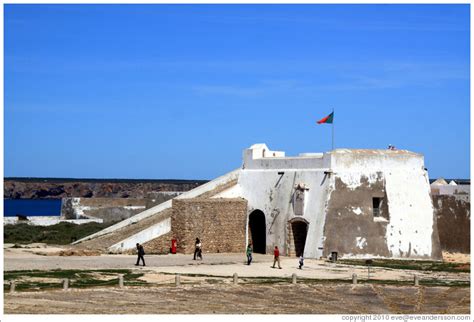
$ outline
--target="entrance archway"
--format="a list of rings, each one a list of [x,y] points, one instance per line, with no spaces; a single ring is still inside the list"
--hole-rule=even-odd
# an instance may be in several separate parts
[[[303,255],[304,251],[307,234],[308,228],[308,223],[305,221],[300,220],[296,220],[291,222],[291,227],[293,238],[294,251],[296,256],[298,257],[302,255]]]
[[[253,247],[253,251],[256,253],[266,254],[266,225],[265,216],[263,212],[259,210],[254,210],[249,216],[249,226],[250,236]]]

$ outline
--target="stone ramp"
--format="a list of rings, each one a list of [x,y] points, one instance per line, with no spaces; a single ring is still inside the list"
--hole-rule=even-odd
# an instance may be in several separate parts
[[[156,235],[149,235],[143,236],[142,232],[150,228],[161,224],[165,221],[170,219],[172,212],[172,200],[166,202],[156,206],[96,233],[86,237],[73,243],[76,248],[85,249],[92,249],[110,252],[125,252],[134,248],[135,242],[143,243],[166,234],[168,232],[164,231]],[[237,184],[240,169],[237,169],[183,194],[175,198],[183,199],[200,197],[201,198],[209,198],[218,194],[228,189]],[[124,244],[124,246],[119,245]]]
[[[80,243],[75,245],[76,248],[85,249],[95,249],[103,251],[107,251],[109,247],[120,242],[127,237],[134,235],[147,228],[154,225],[159,223],[166,219],[170,218],[172,212],[172,208],[167,208],[154,215],[141,220],[137,222],[124,227],[112,232],[99,236],[95,238],[86,240]]]

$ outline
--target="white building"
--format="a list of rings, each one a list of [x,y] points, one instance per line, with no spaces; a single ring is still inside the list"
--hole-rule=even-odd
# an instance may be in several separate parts
[[[242,242],[242,251],[248,241],[252,241],[255,252],[272,253],[274,246],[278,246],[282,255],[298,255],[302,253],[308,258],[326,257],[336,251],[338,256],[351,257],[441,258],[438,235],[430,193],[429,180],[422,155],[403,150],[359,150],[339,149],[324,153],[309,153],[294,157],[286,157],[284,152],[269,150],[265,144],[256,144],[243,151],[243,164],[241,168],[181,195],[176,199],[196,197],[213,190],[218,191],[210,198],[245,198],[248,204],[246,216],[248,224],[246,228],[247,240]],[[145,233],[136,233],[110,246],[111,251],[123,251],[133,246],[135,242],[147,242],[161,236],[150,234],[154,227],[149,227]],[[105,233],[123,229],[132,223],[157,214],[173,206],[170,201],[109,228]],[[105,232],[100,232],[88,238],[98,237]],[[219,191],[216,187],[226,187]],[[168,233],[161,230],[160,235]]]

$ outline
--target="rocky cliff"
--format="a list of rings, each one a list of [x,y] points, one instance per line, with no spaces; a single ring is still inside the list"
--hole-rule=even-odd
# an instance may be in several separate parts
[[[4,199],[58,199],[68,197],[97,198],[144,198],[153,197],[156,193],[169,191],[178,192],[188,191],[206,182],[205,180],[157,180],[103,179],[67,179],[45,178],[4,178]]]

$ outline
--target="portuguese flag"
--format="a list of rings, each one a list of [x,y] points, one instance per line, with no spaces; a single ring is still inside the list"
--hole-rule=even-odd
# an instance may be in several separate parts
[[[334,112],[332,112],[332,113],[318,121],[316,122],[319,124],[327,123],[328,124],[332,124],[333,122]]]

